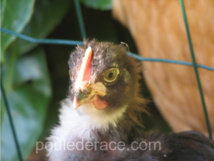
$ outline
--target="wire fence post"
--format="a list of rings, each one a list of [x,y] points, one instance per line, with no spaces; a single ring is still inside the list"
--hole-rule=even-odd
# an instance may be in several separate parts
[[[76,11],[79,25],[81,33],[82,39],[86,38],[86,32],[84,23],[82,14],[79,2],[79,0],[74,0]]]
[[[18,156],[19,160],[22,161],[23,161],[23,159],[21,151],[18,140],[14,124],[13,119],[11,113],[10,107],[8,103],[6,95],[2,81],[2,77],[1,79],[1,91],[2,95],[6,110],[9,120],[10,125],[11,127],[12,133],[14,140]]]
[[[197,64],[195,56],[193,47],[191,38],[188,24],[185,8],[183,0],[178,0],[180,1],[181,11],[182,9],[182,14],[183,18],[186,31],[186,33],[189,45],[190,52],[193,64],[195,75],[196,79],[199,92],[200,96],[205,118],[207,129],[209,135],[209,139],[210,137],[212,140],[212,133],[207,110],[205,101],[203,92],[200,79],[199,74],[197,67]]]

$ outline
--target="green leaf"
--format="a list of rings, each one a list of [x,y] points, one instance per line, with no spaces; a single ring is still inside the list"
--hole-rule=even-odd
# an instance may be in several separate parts
[[[28,22],[33,12],[33,8],[35,0],[4,0],[2,1],[1,12],[2,16],[1,17],[1,27],[4,28],[12,30],[17,32],[21,32],[25,26]],[[2,32],[1,39],[2,39],[1,44],[1,55],[3,56],[5,50],[8,46],[15,38],[14,36],[3,33]],[[4,59],[2,56],[1,59]]]
[[[43,130],[49,100],[51,96],[50,83],[44,52],[42,49],[37,49],[32,53],[24,56],[18,59],[15,64],[14,79],[12,88],[7,94],[7,96],[11,110],[17,134],[21,149],[22,155],[26,158],[31,151],[35,144],[35,143],[41,134]],[[9,124],[8,116],[4,113],[3,121],[1,130],[2,136],[1,140],[2,148],[2,160],[8,161],[11,160],[18,160],[16,149],[11,131],[11,128]]]
[[[6,0],[1,0],[1,4],[0,8],[1,8],[0,12],[1,18],[0,22],[2,23],[2,19],[5,8],[6,2]]]
[[[112,9],[112,0],[80,0],[80,2],[81,2],[85,5],[91,8],[103,10],[108,10]]]
[[[71,1],[69,0],[61,1],[63,0],[37,0],[35,6],[34,13],[30,21],[26,27],[24,29],[22,33],[23,34],[33,37],[38,38],[43,38],[47,36],[59,23],[67,12],[69,8]],[[23,54],[27,52],[37,45],[39,44],[29,42],[21,39],[16,39],[16,41],[12,44],[14,49],[15,47],[18,54]]]

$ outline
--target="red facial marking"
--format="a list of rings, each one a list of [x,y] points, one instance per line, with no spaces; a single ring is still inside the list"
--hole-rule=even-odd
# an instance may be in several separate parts
[[[83,85],[85,81],[86,82],[90,80],[91,65],[92,57],[92,51],[91,47],[88,47],[85,52],[85,56],[83,57],[82,62],[78,76],[76,81],[75,88],[77,91],[82,85],[82,83]]]

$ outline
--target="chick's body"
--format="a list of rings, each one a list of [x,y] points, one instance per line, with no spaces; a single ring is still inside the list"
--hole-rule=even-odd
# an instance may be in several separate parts
[[[137,120],[135,114],[136,111],[144,111],[144,108],[140,108],[139,105],[143,105],[145,101],[139,94],[139,86],[138,82],[139,78],[139,68],[134,59],[126,55],[126,47],[122,45],[116,45],[106,42],[88,41],[82,46],[78,46],[76,50],[71,55],[69,62],[70,73],[72,82],[70,89],[70,94],[66,100],[62,104],[60,119],[60,125],[52,130],[52,135],[49,139],[53,145],[56,145],[59,149],[63,149],[63,146],[68,146],[73,143],[75,148],[56,151],[54,148],[48,152],[51,160],[78,160],[117,160],[125,157],[125,151],[118,149],[112,150],[108,145],[112,142],[113,149],[120,141],[128,144],[123,148],[130,146],[128,143],[139,134],[138,129],[132,119]],[[90,67],[82,67],[83,66],[86,50],[90,47],[92,50],[92,58],[87,61],[86,59],[86,65],[89,61]],[[75,110],[73,106],[74,98],[81,105]],[[99,109],[99,105],[104,103],[108,105],[103,109]],[[87,150],[86,145],[88,141],[91,146],[92,150]],[[76,144],[81,141],[83,144],[82,150]],[[81,70],[85,70],[84,75],[80,80]],[[101,145],[107,143],[108,146],[102,150]],[[105,93],[103,94],[95,94],[97,93]],[[77,86],[80,86],[80,91]],[[89,76],[87,76],[89,71]]]
[[[126,54],[126,48],[122,45],[116,45],[106,42],[98,42],[94,40],[84,42],[84,45],[78,47],[72,53],[69,61],[70,75],[72,82],[69,91],[69,96],[62,103],[60,113],[60,124],[54,128],[49,139],[50,146],[48,151],[48,155],[51,161],[129,161],[180,161],[184,161],[186,157],[188,161],[200,161],[211,160],[214,156],[214,145],[212,141],[200,134],[195,132],[189,132],[167,135],[154,135],[146,136],[139,124],[139,112],[145,111],[144,106],[146,101],[141,96],[139,90],[139,65],[135,60]]]

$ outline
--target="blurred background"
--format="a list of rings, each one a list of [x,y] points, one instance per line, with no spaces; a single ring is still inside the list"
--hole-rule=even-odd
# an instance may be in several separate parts
[[[35,145],[37,141],[45,142],[45,138],[50,135],[50,129],[58,123],[58,118],[60,103],[67,95],[69,86],[68,59],[71,52],[76,47],[71,45],[38,44],[29,42],[1,32],[1,74],[8,101],[11,111],[21,150],[24,160],[46,160],[45,155],[45,151],[40,151],[37,155],[35,149]],[[188,43],[187,43],[178,0],[174,0],[168,4],[166,0],[153,2],[149,5],[146,0],[140,0],[133,4],[133,1],[103,0],[79,0],[85,26],[87,38],[92,39],[94,38],[100,41],[110,41],[115,43],[126,42],[129,46],[131,52],[140,54],[149,57],[168,58],[178,60],[191,61],[190,57],[180,59],[176,53],[183,52],[184,58],[186,53],[189,54]],[[36,38],[77,40],[82,41],[80,29],[78,22],[74,0],[1,0],[1,27],[8,29]],[[184,118],[179,118],[183,124],[173,124],[172,118],[176,118],[174,113],[167,110],[162,109],[160,104],[172,107],[169,103],[164,104],[164,100],[182,102],[182,99],[186,100],[192,106],[190,102],[196,102],[201,110],[201,104],[194,100],[200,100],[198,93],[196,84],[184,75],[177,75],[184,81],[195,85],[192,92],[197,93],[197,97],[192,99],[182,93],[188,88],[177,82],[178,86],[173,86],[176,88],[174,98],[168,97],[162,90],[165,89],[166,93],[172,96],[171,89],[166,89],[170,82],[170,78],[179,79],[175,76],[177,70],[182,71],[186,70],[186,67],[176,69],[167,73],[174,73],[175,75],[162,73],[168,69],[172,69],[174,65],[162,67],[160,66],[151,66],[145,63],[142,68],[142,80],[140,81],[143,96],[150,100],[148,107],[148,111],[152,114],[149,116],[143,114],[143,121],[146,133],[154,132],[167,133],[172,131],[171,128],[175,131],[190,130],[199,130],[184,121],[187,117],[189,121],[198,124],[186,114],[194,116],[192,110],[187,110],[189,107],[183,104],[175,103],[179,108],[175,107],[170,109]],[[8,161],[18,160],[17,152],[5,107],[1,96],[1,160]],[[208,27],[209,35],[207,46],[213,46],[204,51],[213,54],[207,56],[210,62],[201,64],[214,66],[213,50],[214,34],[212,24],[204,22]],[[208,81],[205,86],[208,91],[207,101],[211,108],[214,96],[212,81],[214,76],[213,71],[208,72],[208,77],[203,70]],[[166,33],[171,29],[176,29],[176,25],[183,30],[169,32],[169,44],[162,44],[168,37],[162,33]],[[199,110],[193,106],[202,116],[195,119],[204,123],[201,125],[205,130],[200,132],[206,131],[204,120],[203,113]],[[192,12],[201,14],[202,16],[204,12],[196,12],[197,5],[186,4],[188,8]],[[212,0],[208,0],[206,4],[197,4],[206,10],[206,5],[214,8],[214,4]],[[189,66],[186,75],[191,75],[195,82],[194,72]],[[183,34],[181,40],[176,39],[177,35],[170,34],[174,32],[179,35]],[[164,57],[164,53],[169,53],[175,57]],[[152,78],[148,73],[155,74],[158,78]],[[153,84],[149,83],[149,80],[159,80]],[[179,44],[175,48],[169,47],[173,44]],[[185,112],[178,112],[185,106]],[[158,95],[166,97],[161,99],[161,104]],[[200,22],[191,17],[192,22]],[[163,69],[163,71],[156,70],[152,71],[153,68],[159,69]],[[211,18],[214,12],[208,12]],[[154,53],[160,53],[163,55],[151,55]],[[154,87],[161,93],[155,93]],[[212,22],[207,17],[206,22]],[[201,36],[206,36],[208,34],[205,32]],[[190,91],[188,96],[194,96]],[[199,60],[206,60],[205,56]],[[161,22],[165,22],[163,26],[161,27]],[[179,26],[174,23],[179,21]],[[159,84],[161,81],[167,84]],[[202,26],[201,30],[206,31]],[[156,44],[161,44],[157,48]],[[167,118],[167,113],[171,118]],[[146,8],[152,8],[148,11]],[[167,12],[170,7],[172,9]],[[174,15],[171,11],[175,11]],[[193,44],[197,47],[197,43]],[[147,75],[145,79],[143,75]],[[158,83],[158,87],[154,86]],[[185,122],[188,126],[184,126]],[[182,92],[177,92],[181,89]],[[148,26],[144,28],[141,26]],[[169,24],[173,21],[172,25]],[[164,115],[165,119],[161,116]]]

